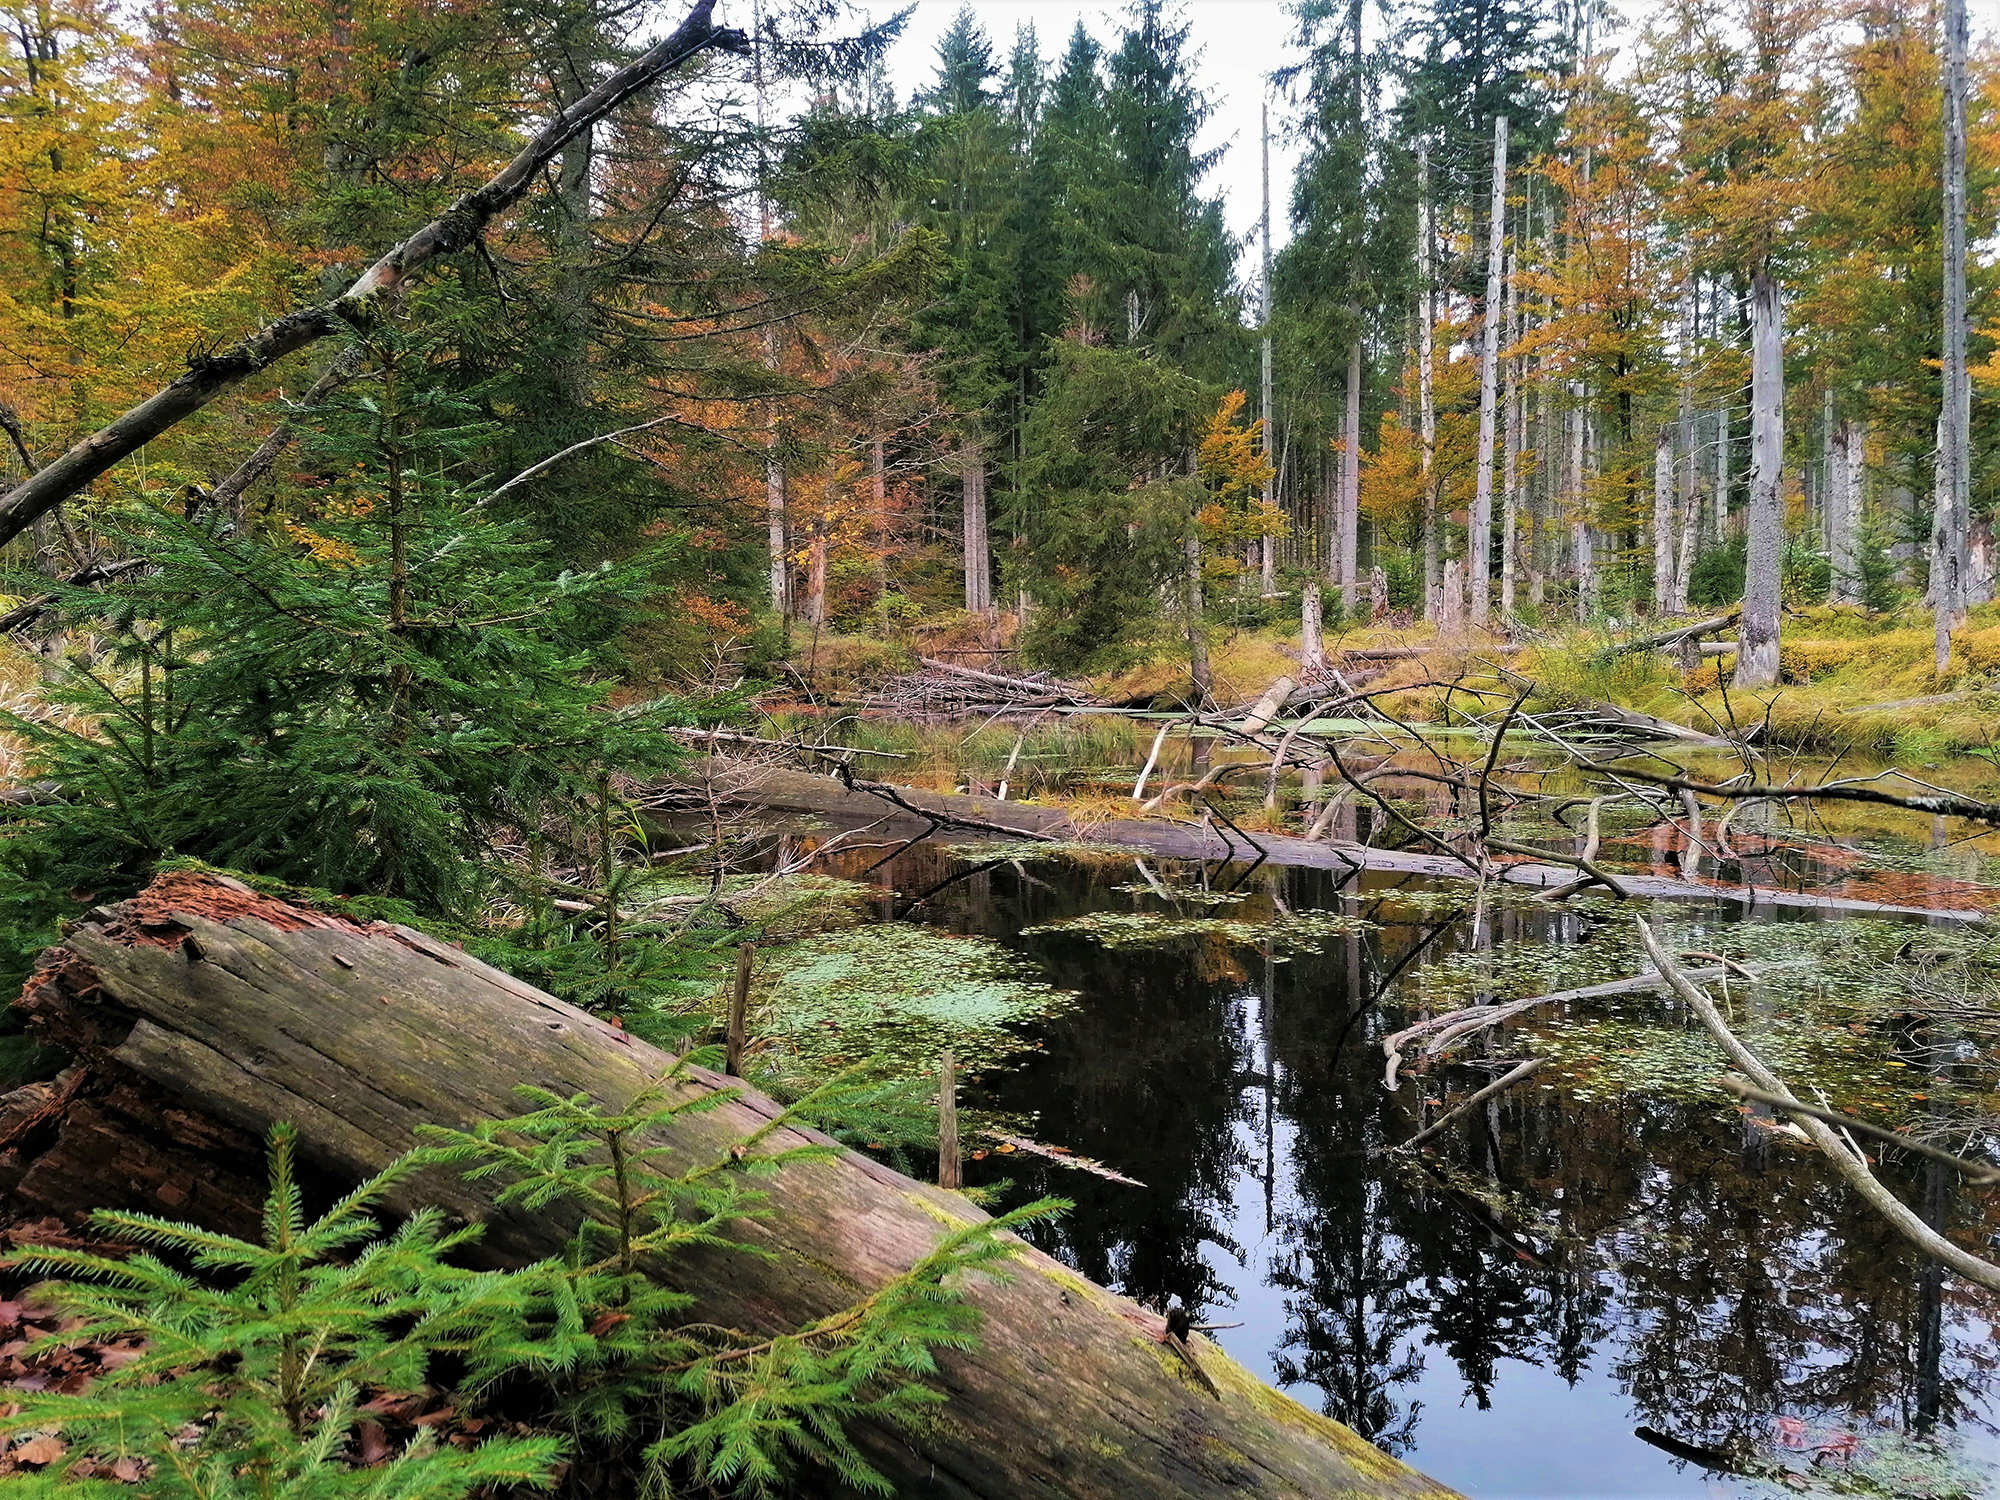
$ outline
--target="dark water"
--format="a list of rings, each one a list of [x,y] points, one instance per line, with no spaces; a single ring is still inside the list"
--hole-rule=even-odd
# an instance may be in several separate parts
[[[1385,1091],[1379,1037],[1404,1021],[1391,981],[1467,941],[1465,915],[1385,906],[1386,877],[1343,886],[1321,871],[1263,871],[1253,877],[1292,908],[1349,910],[1385,925],[1284,962],[1209,939],[1114,951],[1076,934],[1020,935],[1037,923],[1096,909],[1158,908],[1158,901],[1117,891],[1135,869],[1047,862],[982,870],[923,849],[889,866],[906,918],[993,937],[1035,961],[1080,1004],[1038,1032],[1043,1051],[985,1084],[992,1107],[1035,1116],[1038,1137],[1097,1158],[1147,1185],[1131,1188],[1012,1155],[970,1163],[973,1183],[1011,1176],[1016,1200],[1048,1191],[1075,1199],[1076,1210],[1040,1236],[1044,1247],[1089,1276],[1146,1302],[1179,1298],[1221,1329],[1212,1336],[1250,1369],[1470,1496],[1667,1496],[1777,1493],[1642,1440],[1636,1428],[1713,1453],[1805,1464],[1813,1446],[1829,1479],[1846,1470],[1845,1443],[1930,1435],[1960,1471],[2000,1462],[1991,1419],[1994,1303],[1921,1262],[1813,1163],[1721,1110],[1635,1098],[1581,1105],[1555,1090],[1516,1089],[1436,1142],[1440,1167],[1515,1193],[1545,1220],[1508,1219],[1421,1169],[1399,1168],[1367,1153],[1411,1135],[1423,1097],[1462,1092],[1495,1075],[1476,1060]],[[1889,1179],[1937,1222],[1964,1222],[1978,1213],[1947,1172],[1914,1170]],[[1519,911],[1506,916],[1516,939],[1576,942],[1579,917]],[[1922,1495],[1986,1492],[1921,1473],[1863,1492]],[[1923,1470],[1927,1448],[1891,1463]]]

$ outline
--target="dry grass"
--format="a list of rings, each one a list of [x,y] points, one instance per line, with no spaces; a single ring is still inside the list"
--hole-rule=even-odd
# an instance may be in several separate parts
[[[41,679],[41,663],[39,658],[21,650],[10,642],[0,640],[0,709],[25,717],[31,716],[40,708],[38,691]],[[26,778],[27,770],[24,761],[25,744],[18,736],[0,732],[0,784],[13,784]]]

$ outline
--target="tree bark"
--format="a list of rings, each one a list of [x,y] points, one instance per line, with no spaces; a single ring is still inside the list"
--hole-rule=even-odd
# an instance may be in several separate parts
[[[992,609],[990,548],[989,544],[985,456],[976,444],[968,443],[961,451],[962,527],[965,608],[972,613],[990,614]]]
[[[1205,627],[1205,610],[1202,571],[1203,567],[1202,544],[1199,535],[1191,530],[1184,542],[1185,570],[1183,588],[1183,609],[1190,659],[1190,671],[1196,707],[1203,705],[1211,698],[1212,682],[1209,653]]]
[[[782,627],[789,621],[792,610],[792,594],[790,578],[790,548],[786,475],[778,453],[777,410],[774,402],[767,411],[765,472],[766,518],[770,594],[772,607]],[[774,370],[778,367],[776,329],[766,330],[764,362],[767,369]]]
[[[1655,613],[1666,614],[1672,611],[1673,580],[1675,576],[1674,453],[1673,429],[1663,422],[1657,430],[1654,454],[1652,531],[1653,551],[1653,599]]]
[[[1936,497],[1932,555],[1936,670],[1941,676],[1950,666],[1952,630],[1964,622],[1967,606],[1970,482],[1969,446],[1970,386],[1967,369],[1966,208],[1967,13],[1965,0],[1945,0],[1943,85],[1944,105],[1943,138],[1943,395],[1939,434],[1938,492]]]
[[[1305,668],[1322,668],[1325,664],[1322,623],[1322,601],[1320,585],[1316,576],[1309,576],[1303,584],[1301,599],[1301,662]]]
[[[1679,451],[1677,471],[1678,542],[1669,608],[1674,614],[1688,611],[1692,568],[1699,544],[1698,460],[1695,437],[1696,424],[1693,391],[1696,362],[1698,292],[1696,279],[1691,272],[1680,303],[1680,373],[1676,439]]]
[[[1521,449],[1525,446],[1525,423],[1522,384],[1525,363],[1517,353],[1508,363],[1504,435],[1504,459],[1502,479],[1502,512],[1500,606],[1502,622],[1511,624],[1515,616],[1519,541],[1519,502]],[[1510,250],[1506,297],[1508,341],[1517,348],[1524,335],[1517,280],[1517,256]]]
[[[1427,143],[1420,139],[1417,148],[1418,172],[1418,359],[1420,470],[1423,504],[1423,570],[1425,617],[1436,621],[1441,607],[1441,555],[1436,491],[1433,476],[1436,436],[1434,384],[1435,295],[1432,283],[1432,211]]]
[[[1571,404],[1569,415],[1568,493],[1570,515],[1572,564],[1577,588],[1576,617],[1579,622],[1588,622],[1594,610],[1596,591],[1595,560],[1590,520],[1587,475],[1588,424],[1584,403],[1584,388],[1581,382],[1571,382],[1569,389]]]
[[[1727,540],[1731,473],[1730,447],[1732,435],[1729,414],[1726,406],[1717,407],[1715,415],[1716,433],[1716,447],[1714,489],[1712,500],[1713,539],[1718,546]]]
[[[107,1111],[73,1106],[26,1175],[65,1194],[255,1228],[255,1139],[279,1120],[297,1125],[307,1157],[336,1179],[356,1180],[410,1147],[421,1123],[464,1128],[519,1112],[518,1084],[589,1096],[615,1111],[669,1068],[666,1054],[412,929],[350,921],[256,896],[235,882],[183,872],[162,878],[134,901],[92,913],[49,955],[21,1002],[36,1027],[79,1052],[98,1088],[119,1088],[195,1141],[181,1156],[219,1165],[161,1179],[129,1169],[171,1144],[141,1137],[104,1151]],[[902,1495],[969,1500],[1033,1497],[1446,1496],[1450,1493],[1256,1380],[1204,1340],[1192,1344],[1212,1391],[1192,1378],[1158,1341],[1165,1322],[1021,1244],[1008,1282],[973,1278],[962,1289],[984,1316],[977,1350],[940,1352],[941,1420],[906,1429],[858,1427],[853,1436]],[[764,1257],[705,1249],[679,1255],[663,1273],[695,1299],[689,1318],[771,1334],[834,1312],[898,1275],[951,1228],[987,1217],[959,1196],[916,1182],[856,1153],[843,1151],[760,1182],[774,1211],[734,1229]],[[483,1253],[513,1263],[553,1253],[567,1228],[546,1215],[494,1208],[486,1191],[451,1173],[424,1177],[393,1207],[429,1202],[488,1224]],[[659,1127],[655,1136],[687,1167],[718,1160],[779,1111],[773,1101],[746,1089],[738,1097]],[[736,1080],[693,1068],[680,1087],[692,1095],[738,1088]],[[832,1144],[808,1129],[784,1128],[773,1147]],[[98,1167],[98,1179],[46,1170],[67,1163]]]
[[[1732,683],[1739,689],[1773,687],[1778,681],[1783,527],[1782,479],[1784,395],[1781,288],[1767,266],[1752,277],[1752,490],[1748,521],[1745,588],[1737,665]]]
[[[1359,516],[1358,483],[1361,423],[1362,343],[1358,331],[1350,343],[1345,395],[1344,438],[1340,469],[1337,582],[1340,592],[1344,617],[1352,618],[1358,606],[1357,580]]]
[[[1260,320],[1262,324],[1260,380],[1261,448],[1266,464],[1272,464],[1275,445],[1274,354],[1272,330],[1273,304],[1273,259],[1271,237],[1271,210],[1268,99],[1264,101],[1262,117],[1262,186]],[[1276,594],[1276,538],[1268,535],[1261,538],[1261,592],[1266,599]],[[1273,463],[1272,478],[1265,483],[1265,504],[1276,507],[1278,471]]]
[[[442,215],[390,249],[337,299],[287,313],[224,351],[192,356],[185,374],[72,447],[68,452],[0,499],[0,544],[19,534],[39,517],[156,437],[245,380],[344,326],[368,323],[382,301],[433,260],[473,245],[496,216],[521,198],[561,153],[569,139],[609,114],[666,73],[711,46],[739,50],[748,45],[743,33],[711,25],[712,0],[700,0],[675,31],[551,120],[494,178],[461,197]]]
[[[1866,427],[1861,421],[1849,419],[1835,425],[1828,525],[1833,598],[1836,603],[1853,604],[1860,602],[1859,539],[1865,466]]]
[[[1473,627],[1484,627],[1489,616],[1493,486],[1498,392],[1497,387],[1499,338],[1503,315],[1503,284],[1508,116],[1495,116],[1486,295],[1482,316],[1479,428],[1475,491],[1467,538],[1469,617]]]

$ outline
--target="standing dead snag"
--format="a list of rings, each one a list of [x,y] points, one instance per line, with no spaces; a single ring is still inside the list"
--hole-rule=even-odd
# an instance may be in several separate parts
[[[92,1089],[125,1086],[229,1138],[252,1139],[278,1119],[296,1124],[304,1150],[332,1177],[357,1180],[412,1145],[420,1123],[463,1129],[518,1114],[520,1082],[622,1109],[669,1067],[661,1051],[417,931],[287,906],[220,878],[183,873],[166,876],[131,901],[91,913],[48,955],[20,1004],[37,1029],[83,1055],[93,1078],[41,1154],[97,1171],[42,1177],[69,1195],[190,1216],[149,1188],[163,1179],[133,1170],[155,1146],[142,1135],[84,1152],[107,1128]],[[856,1428],[851,1436],[903,1496],[959,1500],[1157,1497],[1232,1500],[1341,1494],[1383,1500],[1450,1495],[1337,1424],[1261,1384],[1210,1346],[1198,1354],[1216,1395],[1189,1384],[1159,1338],[1164,1321],[1022,1244],[1005,1283],[980,1280],[961,1289],[983,1318],[976,1350],[938,1352],[947,1405],[923,1429]],[[987,1217],[962,1197],[914,1181],[858,1153],[842,1151],[767,1179],[768,1217],[744,1220],[736,1231],[763,1256],[697,1250],[677,1257],[667,1274],[695,1300],[689,1317],[767,1336],[834,1314],[908,1269],[952,1229]],[[660,1126],[656,1138],[690,1166],[726,1160],[731,1147],[772,1122],[780,1107],[724,1076],[692,1069],[682,1087],[730,1096]],[[518,1208],[497,1211],[477,1186],[443,1176],[412,1187],[411,1198],[487,1222],[486,1249],[504,1259],[534,1259],[558,1249],[569,1227]],[[831,1141],[785,1125],[770,1147]],[[192,962],[181,941],[192,934],[202,956]]]

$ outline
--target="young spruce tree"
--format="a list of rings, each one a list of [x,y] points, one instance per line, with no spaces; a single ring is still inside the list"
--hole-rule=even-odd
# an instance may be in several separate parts
[[[6,721],[29,745],[30,776],[59,788],[52,800],[17,811],[0,866],[14,944],[31,954],[65,910],[134,888],[160,859],[178,855],[338,892],[399,897],[430,916],[469,918],[493,884],[497,842],[604,826],[610,771],[644,777],[674,758],[665,729],[687,717],[678,701],[609,707],[610,670],[620,633],[641,607],[662,556],[655,550],[579,572],[557,569],[524,523],[496,514],[482,457],[495,435],[470,394],[453,392],[441,349],[384,327],[368,336],[368,369],[328,412],[303,457],[317,477],[310,513],[234,531],[223,514],[158,507],[125,523],[119,541],[152,566],[103,591],[63,590],[60,606],[73,637],[94,633],[101,648],[65,658],[45,695],[54,712]]]

